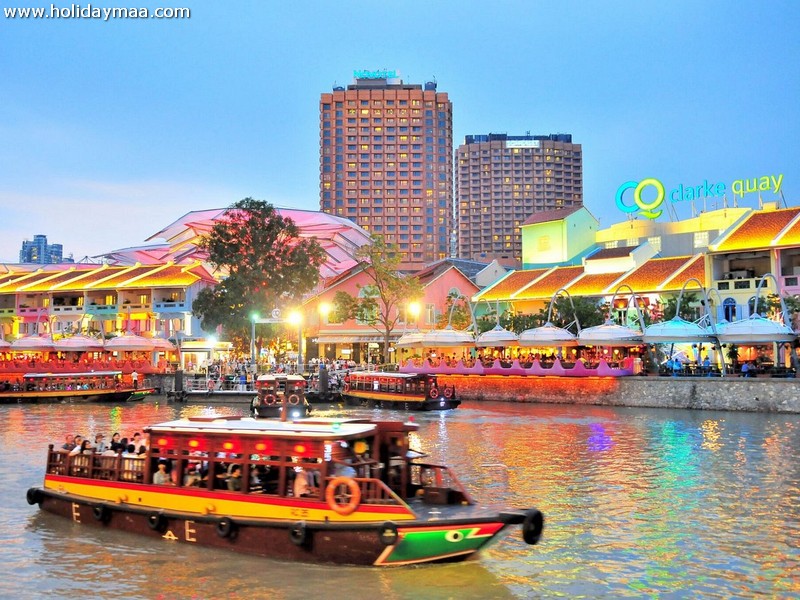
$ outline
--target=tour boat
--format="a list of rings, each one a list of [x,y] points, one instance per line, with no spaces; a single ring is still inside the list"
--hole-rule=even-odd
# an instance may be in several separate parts
[[[251,402],[251,414],[255,417],[265,417],[269,418],[286,416],[295,419],[305,417],[310,413],[311,408],[305,397],[306,381],[303,376],[294,374],[266,374],[258,377],[255,383],[256,393]]]
[[[180,542],[228,549],[254,555],[293,561],[383,566],[466,560],[516,523],[526,544],[538,543],[545,519],[537,509],[504,509],[477,505],[449,467],[424,461],[425,454],[411,450],[408,438],[418,430],[416,422],[312,419],[297,422],[211,415],[176,420],[147,427],[151,445],[142,456],[84,454],[70,455],[49,445],[44,485],[28,489],[27,502],[81,524],[144,534],[169,553],[169,543]]]
[[[379,403],[385,407],[395,407],[418,410],[443,410],[456,408],[461,402],[456,393],[455,386],[438,386],[436,375],[393,372],[353,372],[346,376],[342,394],[346,398],[354,402]]]
[[[0,389],[0,403],[22,402],[122,402],[140,400],[156,391],[152,388],[135,388],[122,382],[122,371],[93,371],[91,372],[55,374],[51,373],[28,373],[24,375],[21,382],[13,384],[6,382]]]

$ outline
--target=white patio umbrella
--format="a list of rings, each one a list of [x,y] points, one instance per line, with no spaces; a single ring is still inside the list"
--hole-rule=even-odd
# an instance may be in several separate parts
[[[476,346],[481,347],[505,347],[518,345],[519,337],[515,333],[503,328],[498,324],[494,328],[479,335],[476,341]]]
[[[519,346],[532,347],[559,346],[577,346],[578,342],[577,337],[567,329],[561,328],[556,326],[549,321],[545,325],[523,331],[519,336]]]
[[[405,333],[399,338],[395,344],[396,347],[403,348],[421,348],[424,346],[423,333],[418,331]]]
[[[126,334],[106,341],[105,345],[105,349],[109,351],[153,351],[156,345],[153,338],[147,338],[133,334]]]
[[[602,325],[582,329],[578,337],[579,345],[623,346],[636,346],[643,343],[641,333],[628,327],[617,325],[610,318]]]
[[[449,326],[444,329],[429,331],[423,335],[423,345],[426,347],[446,347],[473,346],[475,343],[475,339],[471,333],[464,331],[458,331]]]
[[[792,342],[797,338],[797,334],[788,326],[782,323],[768,319],[757,314],[753,314],[749,318],[727,324],[717,337],[721,343],[734,344],[751,344]]]
[[[652,324],[645,329],[642,339],[645,343],[653,344],[658,343],[676,343],[680,342],[697,343],[712,343],[716,341],[714,335],[707,329],[694,322],[690,322],[680,317],[676,316],[668,321]]]
[[[50,351],[54,349],[54,343],[51,337],[49,336],[29,336],[17,339],[11,345],[11,350],[30,351]]]
[[[103,342],[96,338],[80,334],[59,339],[54,342],[54,346],[56,350],[67,351],[98,351],[103,349]]]

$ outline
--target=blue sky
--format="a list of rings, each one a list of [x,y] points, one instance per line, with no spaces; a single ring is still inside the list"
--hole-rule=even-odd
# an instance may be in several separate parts
[[[249,195],[278,205],[319,210],[319,94],[351,82],[354,69],[396,69],[406,82],[421,83],[434,77],[453,102],[455,145],[467,134],[497,132],[513,134],[569,132],[584,149],[584,204],[607,226],[624,218],[613,200],[621,183],[656,176],[667,188],[740,179],[783,174],[782,190],[789,206],[800,205],[800,3],[715,1],[625,2],[450,1],[404,2],[204,2],[135,0],[127,3],[97,2],[92,6],[190,6],[189,20],[0,20],[0,261],[16,261],[22,240],[41,232],[78,258],[138,244],[188,211],[226,206]],[[1,0],[2,6],[51,6],[46,1]],[[754,206],[759,200],[753,194],[740,203]],[[689,216],[689,206],[680,205],[679,216]]]

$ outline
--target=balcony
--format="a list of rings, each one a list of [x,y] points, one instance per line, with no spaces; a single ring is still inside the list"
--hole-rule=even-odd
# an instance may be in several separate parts
[[[153,303],[153,312],[187,312],[189,309],[185,300],[181,300],[179,301],[162,301]]]
[[[49,310],[51,315],[73,315],[78,316],[82,315],[86,312],[83,306],[51,306]]]
[[[84,307],[86,314],[95,315],[116,315],[118,311],[116,304],[91,304]]]

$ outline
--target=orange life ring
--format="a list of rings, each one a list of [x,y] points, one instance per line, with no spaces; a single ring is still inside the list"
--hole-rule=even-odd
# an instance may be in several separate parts
[[[300,403],[300,399],[298,395],[296,394],[291,394],[288,398],[287,400],[290,405],[297,405]]]
[[[349,383],[346,382],[343,388],[344,392],[348,392],[350,389]]]
[[[276,399],[275,395],[271,394],[266,394],[264,397],[264,404],[269,405],[273,405],[276,403]]]
[[[330,508],[335,512],[341,515],[345,516],[354,512],[360,503],[361,499],[361,491],[358,483],[352,478],[340,476],[332,479],[326,488],[325,497]],[[347,487],[347,492],[337,496],[337,488],[343,485]],[[343,503],[337,500],[347,500]]]
[[[443,392],[446,399],[447,397],[448,399],[452,397],[454,392],[454,388],[449,387],[445,387]]]
[[[432,386],[429,392],[429,396],[433,399],[435,399],[439,397],[439,392],[437,388]]]

